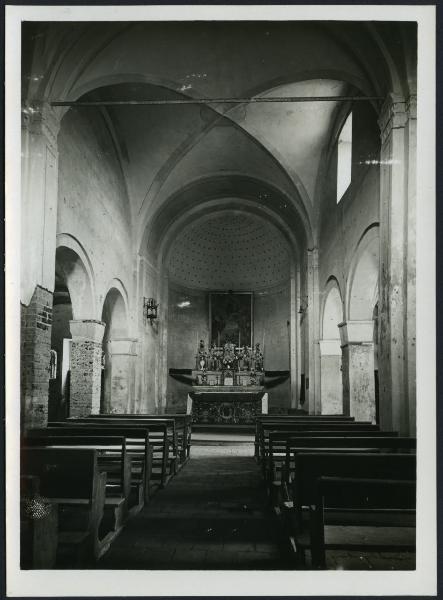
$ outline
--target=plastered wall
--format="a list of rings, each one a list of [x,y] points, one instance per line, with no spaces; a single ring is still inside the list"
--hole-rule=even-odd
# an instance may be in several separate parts
[[[74,237],[84,249],[91,263],[94,277],[95,297],[95,314],[91,314],[90,318],[101,318],[101,310],[110,282],[115,278],[120,279],[130,298],[132,289],[133,254],[130,233],[130,214],[126,191],[122,181],[121,168],[115,154],[111,137],[106,133],[101,117],[94,111],[90,112],[84,111],[80,114],[70,110],[62,120],[58,141],[59,152],[58,207],[57,234],[64,233]]]
[[[198,340],[203,339],[207,347],[209,336],[209,316],[208,293],[203,291],[194,291],[170,285],[168,311],[168,368],[183,369],[194,369]],[[264,361],[266,370],[289,370],[289,322],[289,284],[276,289],[254,293],[254,343],[259,342],[262,348],[264,339]],[[172,410],[184,410],[187,394],[192,388],[168,375],[167,386],[167,406]],[[288,408],[290,401],[290,385],[289,380],[269,390],[269,402],[271,408]],[[185,302],[189,302],[189,306],[179,307]]]
[[[365,230],[372,224],[379,221],[379,167],[377,163],[379,159],[379,130],[375,113],[371,107],[365,103],[355,103],[353,111],[352,183],[338,205],[336,195],[337,161],[336,150],[332,152],[329,169],[326,176],[322,210],[323,218],[320,223],[319,236],[319,281],[320,293],[323,293],[329,276],[337,277],[343,297],[350,266],[358,243]]]

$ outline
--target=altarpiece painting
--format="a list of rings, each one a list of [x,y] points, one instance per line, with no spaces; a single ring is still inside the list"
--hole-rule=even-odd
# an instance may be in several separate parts
[[[249,292],[218,292],[209,294],[210,340],[211,345],[220,347],[229,342],[234,344],[239,347],[246,346],[252,347],[252,337],[253,333],[252,328],[253,294]]]

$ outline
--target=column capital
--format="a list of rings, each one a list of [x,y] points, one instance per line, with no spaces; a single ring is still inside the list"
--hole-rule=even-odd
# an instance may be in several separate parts
[[[44,135],[53,147],[57,147],[57,138],[60,127],[60,119],[53,107],[51,107],[49,103],[44,101],[36,101],[31,104],[26,104],[22,109],[22,128],[27,130],[34,135]]]
[[[347,322],[343,322],[338,325],[340,333],[341,343],[342,347],[351,344],[363,344],[373,343],[374,320],[348,320]]]
[[[138,354],[138,340],[135,338],[121,338],[119,339],[114,339],[109,341],[109,349],[112,356],[120,355],[124,355],[135,356]]]
[[[320,352],[320,356],[341,356],[341,345],[340,340],[331,340],[326,339],[322,340],[319,340]]]
[[[98,343],[102,342],[105,329],[105,323],[95,320],[70,320],[70,329],[73,342],[81,342],[90,341]]]
[[[317,267],[318,265],[318,260],[319,252],[317,247],[312,247],[314,248],[308,248],[307,251],[308,260],[310,260],[312,264],[312,266]]]
[[[417,97],[415,94],[411,94],[407,100],[406,103],[406,109],[409,119],[417,119]]]
[[[380,129],[382,143],[384,143],[389,136],[392,130],[405,127],[408,118],[407,105],[405,98],[399,94],[389,93],[383,104],[378,121]]]

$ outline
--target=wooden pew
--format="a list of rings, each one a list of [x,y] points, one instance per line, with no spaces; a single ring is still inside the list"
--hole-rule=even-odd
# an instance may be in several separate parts
[[[289,483],[291,468],[291,455],[298,451],[346,449],[373,449],[391,451],[400,451],[405,452],[412,451],[416,451],[416,438],[404,437],[399,437],[397,433],[389,432],[373,432],[369,435],[366,435],[367,432],[358,432],[358,436],[351,433],[343,435],[339,432],[335,435],[329,435],[326,437],[304,437],[299,435],[281,440],[278,432],[275,438],[273,432],[270,433],[270,470],[272,471],[278,461],[284,462],[283,475],[284,480]]]
[[[260,432],[262,424],[264,424],[272,422],[277,423],[281,422],[313,424],[326,422],[331,423],[347,423],[354,422],[355,418],[350,416],[340,415],[272,415],[258,415],[255,419],[255,451],[254,455],[258,460],[260,456]]]
[[[21,475],[20,480],[20,569],[51,569],[55,567],[56,563],[58,540],[58,505],[47,500],[43,502],[40,493],[40,482],[38,477],[30,475]]]
[[[130,429],[144,427],[149,429],[149,443],[152,450],[152,461],[151,478],[154,484],[158,484],[162,489],[177,472],[179,459],[177,440],[174,420],[170,419],[141,419],[135,420],[127,419],[101,418],[101,419],[86,417],[82,418],[72,418],[64,422],[76,426],[87,426],[111,429],[124,427]],[[48,425],[52,426],[53,422]]]
[[[344,429],[358,424],[358,428],[364,428],[367,426],[378,428],[378,425],[375,425],[368,421],[362,422],[357,422],[352,419],[332,419],[316,417],[300,418],[291,416],[285,418],[273,419],[257,417],[256,422],[256,443],[261,451],[264,432],[271,430],[283,430],[291,428],[298,430],[307,429],[315,430],[322,429],[330,424],[331,430],[342,427]]]
[[[135,414],[131,413],[101,413],[97,415],[89,415],[90,418],[98,419],[102,419],[102,418],[135,420],[152,419],[158,420],[167,419],[172,419],[175,421],[177,437],[179,448],[180,459],[181,463],[186,462],[190,455],[191,440],[192,432],[192,415],[184,413],[165,413],[161,414],[139,413]]]
[[[291,432],[295,433],[309,430],[342,432],[345,433],[350,431],[355,432],[360,431],[364,431],[372,434],[374,432],[379,431],[379,426],[368,422],[336,423],[324,422],[313,425],[309,424],[286,421],[281,423],[271,422],[259,425],[259,438],[260,460],[265,461],[268,455],[268,450],[269,432],[274,431]]]
[[[279,499],[278,490],[282,491],[284,499],[288,499],[287,489],[294,471],[295,453],[300,452],[360,452],[364,451],[373,452],[414,452],[416,448],[416,438],[383,435],[379,432],[372,436],[365,435],[353,436],[352,433],[342,435],[343,432],[337,432],[341,435],[329,435],[329,437],[281,437],[280,432],[271,432],[269,440],[269,456],[266,462],[266,478],[271,502],[277,505]]]
[[[320,477],[317,481],[317,497],[315,503],[311,508],[311,545],[312,567],[317,568],[326,568],[326,548],[335,549],[369,550],[383,552],[415,551],[416,546],[415,531],[416,481],[398,481],[390,479],[373,479],[330,477]],[[325,526],[325,510],[339,506],[341,510],[346,509],[352,510],[352,520],[350,525],[345,515],[341,520],[336,517],[333,525]],[[389,511],[388,529],[386,528],[387,520],[384,511]],[[355,527],[356,511],[361,511],[357,518],[358,528]],[[325,528],[327,533],[327,547],[326,543]]]
[[[301,556],[304,557],[304,550],[312,547],[313,521],[311,517],[318,501],[318,478],[323,477],[334,477],[358,479],[381,479],[409,481],[416,481],[416,456],[412,454],[378,453],[337,453],[333,452],[321,453],[300,452],[295,454],[294,478],[292,482],[292,501],[285,504],[286,509],[289,513],[296,548],[301,551]],[[337,515],[340,523],[351,517],[354,525],[363,524],[363,517],[359,518],[355,513],[346,514],[347,506],[341,507],[337,505],[326,513],[325,519],[328,525]],[[304,509],[308,509],[308,528],[304,527],[303,518]],[[344,513],[339,509],[344,507]]]
[[[69,436],[50,428],[31,429],[27,433],[27,437],[23,440],[22,445],[28,447],[53,447],[94,449],[98,451],[98,465],[100,470],[107,474],[105,509],[105,514],[102,524],[102,531],[109,527],[117,533],[120,531],[129,513],[133,514],[141,509],[144,503],[138,503],[135,507],[131,507],[131,459],[126,450],[126,441],[125,437],[95,436]]]
[[[99,471],[97,451],[81,449],[41,448],[21,448],[21,474],[39,477],[41,495],[59,506],[59,534],[58,538],[59,552],[63,546],[75,551],[76,559],[82,564],[89,564],[90,560],[99,558],[109,547],[113,537],[109,535],[100,540],[99,529],[104,512],[106,485],[106,473]]]
[[[85,423],[76,423],[72,421],[65,421],[57,423],[53,422],[48,423],[47,435],[60,436],[91,437],[125,437],[126,454],[130,457],[131,467],[131,493],[130,507],[137,511],[136,506],[140,508],[148,501],[151,494],[151,486],[153,452],[150,442],[150,431],[144,426],[121,426],[110,427]]]

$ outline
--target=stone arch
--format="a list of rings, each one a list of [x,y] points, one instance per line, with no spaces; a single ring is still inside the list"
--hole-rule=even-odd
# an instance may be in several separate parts
[[[71,320],[89,320],[95,318],[95,309],[94,278],[92,266],[86,251],[78,240],[72,235],[65,233],[61,233],[56,236],[55,275],[53,314],[53,321],[51,329],[51,350],[55,351],[57,358],[56,376],[49,382],[48,415],[50,419],[55,420],[64,419],[70,412],[71,385],[70,381],[71,363]]]
[[[66,233],[57,234],[56,249],[56,274],[64,281],[69,292],[72,304],[73,319],[90,319],[95,317],[95,283],[93,270],[91,262],[84,248],[76,238]]]
[[[369,420],[374,422],[377,418],[376,399],[376,387],[374,345],[375,306],[377,306],[379,274],[379,223],[374,223],[365,230],[356,246],[350,266],[347,280],[346,301],[346,321],[342,328],[344,403],[350,414],[358,420]]]
[[[148,248],[152,255],[157,255],[162,243],[171,227],[183,216],[193,214],[195,219],[197,211],[205,211],[209,208],[216,208],[213,204],[224,203],[229,199],[236,198],[237,206],[241,205],[243,209],[247,209],[251,202],[255,205],[255,211],[265,213],[275,221],[286,237],[291,230],[290,238],[299,240],[301,246],[309,246],[313,244],[313,234],[309,218],[301,202],[296,207],[291,205],[290,200],[284,192],[272,185],[254,178],[236,175],[219,177],[206,177],[197,180],[186,186],[170,197],[150,220],[151,226],[144,229],[141,239],[139,252],[142,256]],[[275,204],[285,207],[281,213],[275,208]],[[275,202],[277,198],[279,203]]]
[[[322,334],[320,342],[320,384],[321,410],[322,414],[343,414],[343,385],[341,369],[342,365],[340,334],[339,326],[343,321],[343,304],[339,285],[336,277],[332,276],[328,280],[325,289],[325,296],[323,304],[321,328]]]
[[[127,304],[121,290],[114,286],[108,290],[103,304],[101,320],[105,323],[107,328],[114,338],[126,337],[128,334],[128,325]]]
[[[300,246],[292,231],[279,216],[269,210],[258,210],[254,203],[243,199],[227,199],[215,200],[193,208],[183,215],[176,223],[172,223],[165,235],[163,239],[158,252],[159,262],[159,266],[168,264],[171,248],[177,234],[186,227],[193,223],[210,218],[208,215],[222,214],[237,209],[256,216],[271,223],[284,238],[291,252],[290,258],[293,265],[300,259]]]
[[[343,304],[339,285],[337,279],[334,277],[329,277],[325,290],[325,298],[323,306],[322,319],[322,339],[331,340],[339,340],[340,338],[338,326],[343,320]]]
[[[348,320],[361,321],[369,321],[373,319],[373,310],[378,298],[379,270],[379,248],[380,244],[379,235],[379,226],[377,222],[366,229],[357,245],[350,267],[347,282],[346,313]]]
[[[105,289],[108,290],[104,298],[103,302],[101,306],[101,314],[103,318],[106,300],[110,301],[110,294],[112,298],[117,298],[120,305],[119,314],[119,319],[122,320],[123,318],[122,307],[120,303],[123,301],[126,323],[126,335],[129,331],[130,300],[126,287],[119,278],[113,278],[108,284]],[[120,301],[119,294],[121,298]]]
[[[100,412],[127,412],[129,408],[128,403],[130,399],[131,375],[127,359],[131,350],[131,343],[128,338],[128,318],[126,290],[119,280],[113,280],[112,285],[108,291],[103,304],[101,318],[105,325],[102,346],[103,357],[100,404]]]

